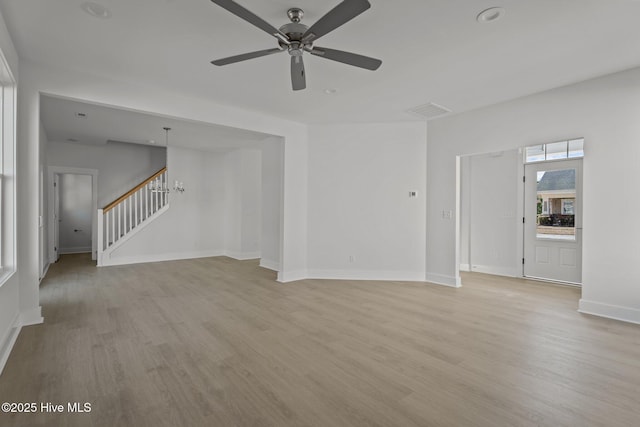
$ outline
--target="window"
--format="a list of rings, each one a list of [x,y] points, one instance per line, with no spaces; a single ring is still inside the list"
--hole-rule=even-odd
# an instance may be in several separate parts
[[[562,214],[565,215],[574,215],[574,200],[576,199],[562,199]]]
[[[534,146],[526,147],[525,152],[525,158],[527,163],[541,161],[545,161],[545,145],[538,145]]]
[[[531,146],[525,148],[525,163],[529,163],[553,160],[584,157],[584,137],[570,140]]]
[[[539,171],[537,179],[537,197],[542,206],[538,209],[536,238],[543,239],[575,240],[575,211],[576,189],[576,169],[571,169]]]
[[[0,287],[15,270],[16,240],[15,220],[16,216],[15,162],[16,137],[15,133],[16,85],[4,55],[0,52]]]
[[[576,139],[568,141],[568,158],[575,158],[584,157],[584,152],[583,147],[584,143],[584,139],[580,138],[581,139]]]

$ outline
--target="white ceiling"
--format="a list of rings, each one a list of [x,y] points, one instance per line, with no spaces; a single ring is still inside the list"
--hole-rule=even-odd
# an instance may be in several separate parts
[[[316,45],[351,51],[383,59],[382,67],[374,73],[306,54],[307,90],[294,93],[290,87],[288,55],[279,54],[218,68],[208,63],[213,59],[276,46],[275,39],[207,0],[94,0],[111,10],[111,19],[96,19],[80,10],[81,0],[0,0],[0,6],[20,56],[35,62],[71,68],[124,81],[168,88],[214,101],[310,123],[335,122],[417,120],[405,110],[431,101],[460,112],[640,65],[640,24],[640,1],[634,0],[371,0],[371,9],[317,41]],[[305,10],[304,23],[309,25],[337,4],[338,0],[237,0],[241,4],[277,27],[287,22],[286,10],[293,5]],[[506,17],[491,24],[477,24],[475,16],[492,5],[506,8]],[[325,94],[324,89],[338,89],[334,95]]]
[[[170,146],[210,151],[227,151],[240,148],[260,148],[261,142],[270,136],[261,133],[192,121],[188,121],[138,112],[43,95],[41,99],[41,118],[48,141],[67,142],[95,145],[106,144],[109,140],[113,141],[158,146],[165,146],[168,138],[163,127],[170,127],[168,141]],[[82,113],[85,117],[79,117],[76,113]]]

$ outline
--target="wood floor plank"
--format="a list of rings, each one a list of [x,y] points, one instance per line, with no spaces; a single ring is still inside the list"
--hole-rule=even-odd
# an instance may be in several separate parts
[[[640,418],[640,326],[578,314],[579,289],[523,280],[479,274],[464,274],[462,289],[411,282],[305,280],[286,284],[277,283],[273,272],[259,267],[256,261],[236,261],[225,257],[99,268],[86,255],[66,255],[50,269],[40,289],[45,324],[23,328],[0,379],[0,402],[91,403],[91,413],[56,413],[14,414],[0,413],[0,425],[5,426],[451,426],[631,426]]]

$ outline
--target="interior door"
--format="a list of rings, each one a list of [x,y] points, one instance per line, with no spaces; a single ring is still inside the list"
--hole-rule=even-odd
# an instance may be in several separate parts
[[[527,277],[576,284],[581,284],[582,260],[582,159],[568,160],[525,164],[524,245],[524,258],[523,275]]]
[[[79,174],[64,173],[60,174],[57,187],[59,196],[58,209],[59,215],[58,226],[58,254],[91,252],[92,240],[92,176]]]

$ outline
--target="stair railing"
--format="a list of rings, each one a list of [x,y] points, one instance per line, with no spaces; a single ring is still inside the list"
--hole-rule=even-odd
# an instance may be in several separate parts
[[[101,253],[108,249],[168,204],[168,183],[167,168],[166,166],[103,208],[98,210],[98,259],[100,260]]]

